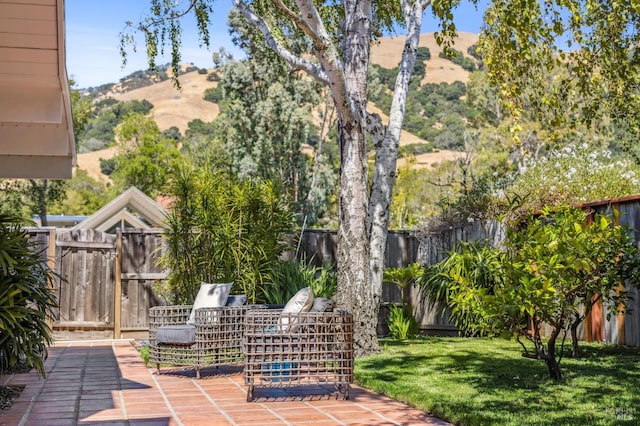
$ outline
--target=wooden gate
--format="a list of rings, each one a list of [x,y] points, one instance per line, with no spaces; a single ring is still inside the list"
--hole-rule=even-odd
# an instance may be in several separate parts
[[[151,307],[163,304],[158,295],[160,291],[155,291],[157,286],[166,278],[167,273],[158,266],[157,260],[161,253],[163,246],[162,237],[163,231],[159,229],[146,230],[140,229],[117,230],[117,251],[119,255],[119,261],[116,265],[118,269],[116,273],[115,310],[120,313],[116,318],[114,333],[114,338],[148,338],[148,314]]]
[[[154,291],[155,285],[167,277],[156,263],[162,248],[162,230],[120,229],[116,235],[95,230],[49,231],[38,232],[34,229],[31,233],[31,237],[46,247],[48,239],[55,241],[55,251],[49,250],[50,256],[55,260],[52,265],[58,276],[54,282],[54,289],[58,303],[52,328],[56,339],[111,338],[147,338],[149,308],[162,303]]]
[[[114,322],[114,297],[116,254],[116,235],[94,230],[57,231],[55,246],[55,265],[59,276],[53,283],[58,302],[53,328],[56,338],[65,338],[71,335],[75,338],[88,337],[102,337],[109,338],[113,336]]]

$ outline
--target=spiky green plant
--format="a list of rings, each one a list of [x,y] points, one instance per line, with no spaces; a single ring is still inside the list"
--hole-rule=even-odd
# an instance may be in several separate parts
[[[51,331],[47,321],[53,318],[53,310],[56,306],[55,296],[51,286],[54,275],[47,265],[46,260],[41,254],[42,249],[38,247],[36,242],[30,240],[22,225],[22,219],[11,215],[0,214],[0,371],[21,362],[36,369],[43,377],[45,376],[44,361],[46,357],[47,347],[52,342]]]
[[[399,285],[402,290],[402,306],[391,305],[389,311],[387,322],[390,334],[393,338],[400,339],[412,338],[418,330],[418,325],[413,314],[410,298],[410,285],[416,282],[422,276],[423,270],[419,263],[413,263],[405,267],[397,268],[387,268],[384,272],[384,280]]]
[[[389,329],[389,333],[392,338],[401,340],[413,338],[416,334],[417,324],[412,314],[410,306],[398,306],[393,304],[389,306],[389,316],[387,322]]]
[[[276,304],[285,304],[299,289],[310,286],[315,297],[323,297],[330,298],[334,295],[337,288],[337,277],[329,264],[319,267],[313,266],[305,261],[288,260],[281,264],[275,281],[269,284],[264,286],[264,297],[266,302]]]
[[[276,185],[269,181],[236,181],[221,173],[208,169],[196,170],[185,168],[178,171],[172,182],[170,193],[175,200],[167,221],[167,229],[165,233],[166,249],[161,258],[161,263],[170,270],[168,285],[171,298],[175,303],[191,303],[197,293],[201,282],[235,282],[235,291],[245,293],[251,303],[255,303],[265,283],[273,281],[273,275],[279,263],[279,257],[285,247],[286,236],[290,233],[293,221],[287,205]]]

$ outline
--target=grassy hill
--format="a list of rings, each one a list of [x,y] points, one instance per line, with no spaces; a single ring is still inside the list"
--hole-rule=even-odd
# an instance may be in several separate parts
[[[146,99],[154,105],[152,115],[161,130],[165,130],[173,126],[177,127],[183,134],[187,127],[187,122],[197,118],[209,123],[219,115],[219,105],[203,100],[203,96],[205,89],[217,86],[217,82],[206,81],[207,74],[200,74],[196,71],[183,74],[179,78],[181,90],[176,89],[171,80],[167,80],[148,86],[121,93],[117,92],[117,86],[105,95],[114,98],[119,101],[141,100]]]
[[[441,58],[438,56],[443,50],[435,40],[434,33],[425,33],[420,36],[419,46],[429,48],[432,57],[426,63],[426,75],[420,84],[431,83],[452,83],[456,81],[468,82],[469,72],[465,70],[460,66],[447,59]],[[393,68],[397,66],[401,57],[404,45],[404,37],[388,37],[380,39],[372,48],[371,55],[371,62],[386,68]],[[462,52],[467,57],[467,49],[478,42],[478,35],[473,33],[459,32],[454,48]]]
[[[209,123],[219,115],[218,105],[204,100],[203,96],[205,89],[217,86],[216,82],[207,81],[206,74],[199,74],[196,70],[181,75],[179,78],[182,88],[179,92],[169,79],[129,91],[126,82],[113,85],[101,93],[100,97],[111,97],[120,101],[142,100],[146,99],[154,105],[152,116],[162,131],[175,125],[184,134],[188,122],[197,118]],[[428,47],[432,58],[426,61],[426,74],[421,84],[461,81],[467,83],[469,73],[460,66],[437,56],[443,49],[437,45],[433,33],[421,34],[420,46]],[[400,59],[404,41],[404,37],[387,37],[379,40],[372,46],[371,59],[372,63],[388,68],[396,67]],[[99,158],[110,158],[116,151],[112,148],[104,150],[78,154],[78,166],[86,171],[94,178],[104,180],[108,179],[100,171]],[[459,158],[463,154],[451,151],[440,151],[434,153],[422,154],[417,157],[418,164],[422,167],[429,167],[437,162]],[[467,55],[467,48],[477,42],[477,35],[469,33],[460,33],[455,48]],[[400,144],[405,145],[425,142],[411,133],[403,131],[401,137]],[[389,119],[373,105],[370,105],[370,111],[379,113],[385,122]]]

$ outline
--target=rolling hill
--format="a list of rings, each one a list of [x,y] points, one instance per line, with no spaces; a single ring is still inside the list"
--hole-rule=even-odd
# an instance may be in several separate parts
[[[218,105],[204,100],[203,95],[205,89],[216,86],[216,82],[207,81],[206,74],[199,74],[196,70],[184,74],[179,77],[182,89],[177,90],[171,81],[167,80],[132,90],[124,91],[121,84],[116,84],[108,91],[102,94],[101,97],[112,97],[120,101],[142,100],[146,99],[154,105],[152,116],[162,131],[175,125],[184,134],[188,122],[197,118],[209,123],[219,115]],[[421,84],[461,81],[466,82],[470,73],[449,60],[437,57],[443,49],[436,43],[433,33],[421,34],[420,46],[428,47],[432,58],[426,61],[426,74]],[[387,37],[379,40],[372,46],[371,57],[372,62],[388,69],[397,66],[401,56],[404,41],[402,37]],[[108,179],[100,171],[99,158],[109,158],[114,155],[115,149],[109,148],[104,150],[78,154],[78,167],[87,171],[91,177],[102,180]],[[438,162],[459,158],[463,154],[451,151],[441,151],[417,156],[418,166],[429,167]],[[477,35],[469,33],[460,33],[454,49],[467,53],[467,48],[477,42]],[[423,140],[403,130],[399,144],[404,145],[424,142]],[[373,105],[370,105],[370,111],[380,114],[385,122],[389,119]]]

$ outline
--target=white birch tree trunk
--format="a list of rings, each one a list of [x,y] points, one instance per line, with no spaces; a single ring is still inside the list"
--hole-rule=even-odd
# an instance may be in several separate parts
[[[429,2],[425,0],[402,0],[403,12],[408,31],[393,98],[389,126],[385,129],[378,117],[367,113],[367,79],[372,32],[372,0],[344,0],[343,53],[339,54],[312,0],[295,0],[297,11],[290,9],[281,0],[274,0],[274,5],[311,38],[319,65],[292,54],[277,41],[264,19],[254,13],[245,1],[233,0],[236,6],[248,20],[258,27],[264,35],[269,46],[294,68],[303,70],[329,87],[337,112],[340,150],[340,175],[338,253],[338,282],[337,305],[354,313],[354,353],[358,356],[379,351],[376,330],[381,297],[390,203],[395,175],[400,131],[403,121],[408,87],[417,51],[423,12]],[[376,146],[376,159],[373,181],[370,189],[368,182],[366,134],[371,135]]]
[[[347,104],[338,107],[338,120],[341,163],[340,178],[338,240],[338,280],[337,305],[350,310],[354,316],[354,349],[356,356],[378,351],[376,328],[379,299],[370,283],[369,265],[370,255],[368,224],[368,182],[365,119],[367,115],[367,77],[369,62],[372,11],[370,1],[344,1],[346,14],[345,23],[344,74]]]
[[[369,209],[370,263],[370,283],[374,297],[377,298],[376,319],[381,299],[383,278],[388,231],[389,215],[396,172],[396,166],[402,125],[404,118],[408,89],[414,66],[419,43],[423,12],[429,1],[418,1],[402,0],[403,13],[407,27],[407,33],[398,75],[395,84],[387,129],[384,132],[378,116],[371,116],[369,120],[370,133],[375,141],[376,153]]]

